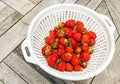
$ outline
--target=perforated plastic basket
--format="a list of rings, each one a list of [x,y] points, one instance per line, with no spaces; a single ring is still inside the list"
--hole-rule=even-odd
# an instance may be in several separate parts
[[[113,56],[115,48],[114,37],[115,26],[114,25],[110,19],[107,16],[99,14],[95,12],[90,9],[79,5],[71,4],[59,4],[47,8],[42,11],[35,17],[30,25],[27,37],[23,43],[22,44],[22,50],[26,61],[31,63],[39,65],[43,70],[52,75],[59,78],[69,80],[80,80],[87,79],[96,75],[103,71],[108,65],[110,62]],[[90,30],[94,31],[97,35],[96,43],[94,47],[94,52],[91,56],[91,59],[88,64],[87,68],[80,72],[61,72],[54,69],[48,66],[46,60],[42,54],[41,51],[41,49],[45,43],[44,40],[45,37],[48,36],[48,31],[52,29],[60,22],[64,22],[69,19],[72,19],[79,20],[83,22],[84,22],[85,26],[88,30]],[[30,56],[27,55],[25,49],[26,46],[29,50],[30,54]]]

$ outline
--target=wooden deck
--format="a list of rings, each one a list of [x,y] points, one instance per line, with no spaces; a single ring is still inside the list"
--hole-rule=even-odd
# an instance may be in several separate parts
[[[50,1],[46,0],[0,0],[0,84],[120,84],[120,0],[48,0]],[[82,5],[88,7],[93,10],[97,11],[99,13],[107,15],[114,23],[116,27],[115,33],[114,34],[116,46],[116,48],[113,60],[112,61],[108,67],[103,72],[96,76],[90,79],[81,81],[68,81],[59,79],[47,74],[46,72],[45,72],[36,65],[31,64],[26,62],[23,57],[20,46],[21,46],[22,41],[25,39],[30,22],[31,22],[35,15],[43,9],[47,7],[59,3],[72,3]]]

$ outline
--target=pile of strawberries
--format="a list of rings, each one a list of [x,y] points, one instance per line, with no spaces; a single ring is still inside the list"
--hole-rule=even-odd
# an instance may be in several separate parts
[[[69,19],[71,20],[67,20],[64,24],[64,22],[59,23],[57,27],[56,26],[54,30],[50,30],[49,32],[49,36],[45,38],[45,44],[42,49],[42,53],[46,58],[47,62],[49,66],[63,72],[63,71],[67,71],[70,72],[74,70],[75,71],[81,71],[85,68],[87,67],[87,63],[90,59],[90,55],[94,52],[93,47],[95,45],[96,41],[95,42],[96,37],[97,37],[95,32],[91,31],[88,31],[84,26],[83,22],[79,21],[75,21],[74,19]]]

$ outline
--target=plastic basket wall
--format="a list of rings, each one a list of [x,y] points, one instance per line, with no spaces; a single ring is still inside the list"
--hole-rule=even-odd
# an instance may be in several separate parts
[[[62,6],[61,8],[57,7],[52,8],[46,11],[43,11],[40,16],[37,16],[37,22],[33,22],[36,23],[32,26],[35,26],[31,29],[31,33],[30,37],[32,49],[34,54],[42,65],[43,66],[45,71],[45,67],[48,71],[47,72],[51,74],[60,78],[71,80],[80,80],[85,78],[86,76],[86,79],[88,75],[95,74],[94,72],[95,72],[101,68],[105,63],[109,57],[110,56],[112,41],[110,33],[106,27],[106,26],[99,18],[99,17],[94,14],[93,11],[91,12],[81,7],[65,6],[67,7]],[[94,47],[94,52],[91,56],[91,58],[89,62],[88,61],[88,66],[83,71],[79,72],[61,72],[54,69],[48,66],[45,57],[42,55],[41,50],[42,48],[45,43],[45,42],[44,38],[49,35],[49,30],[54,29],[55,26],[60,22],[64,22],[69,19],[73,19],[82,21],[85,25],[85,27],[89,30],[90,30],[94,31],[97,35],[96,43]],[[32,56],[32,53],[31,54]]]

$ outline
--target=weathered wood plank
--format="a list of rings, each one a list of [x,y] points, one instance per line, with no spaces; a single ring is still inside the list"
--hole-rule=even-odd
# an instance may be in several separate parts
[[[88,4],[87,3],[87,7],[92,9],[95,10],[102,1],[103,0],[90,0]]]
[[[0,84],[5,84],[1,81],[0,79]]]
[[[117,26],[115,27],[119,30],[118,31],[120,35],[120,22],[119,24],[120,20],[120,1],[118,0],[105,0],[106,3],[112,17],[115,25]]]
[[[0,56],[0,61],[1,61],[16,47],[20,42],[21,44],[21,41],[25,38],[28,28],[29,25],[34,16],[40,11],[44,8],[54,4],[62,2],[60,1],[62,0],[55,1],[57,0],[52,0],[48,2],[46,1],[48,0],[45,0],[43,1],[38,5],[31,11],[30,12],[29,14],[28,14],[23,18],[16,24],[8,31],[2,36],[0,38],[0,48],[1,46],[0,51],[1,51]]]
[[[74,4],[77,4],[85,6],[89,3],[90,0],[79,0]]]
[[[78,0],[65,0],[64,3],[74,3]]]
[[[41,1],[43,0],[28,0],[30,1],[34,4],[37,4]]]
[[[27,82],[26,82],[21,78],[6,65],[7,64],[1,63],[0,66],[0,79],[6,84],[27,84]]]
[[[104,1],[102,1],[99,6],[96,10],[97,13],[106,14],[106,13],[108,10]]]
[[[111,63],[110,64],[107,68],[107,69],[102,72],[102,73],[95,77],[94,82],[93,80],[92,84],[120,84],[120,67],[119,69],[120,65],[120,62],[119,64],[120,60],[119,57],[120,59],[120,38],[119,38],[116,43],[116,47],[115,50],[116,48],[114,56]]]
[[[14,11],[15,12],[13,12],[7,17],[2,21],[0,23],[0,35],[1,35],[5,32],[13,25],[23,16],[19,13]],[[7,13],[6,12],[6,14],[7,14]]]
[[[0,24],[3,20],[7,19],[5,18],[7,17],[12,13],[15,11],[10,8],[11,7],[5,6],[7,7],[3,7],[5,8],[1,10],[0,13]]]
[[[50,82],[37,72],[31,67],[17,56],[15,53],[12,53],[3,61],[10,67],[18,74],[25,80],[30,84],[41,84],[39,83],[46,84],[50,84]]]
[[[0,11],[3,10],[6,6],[3,2],[0,1]]]
[[[115,41],[116,41],[119,35],[116,27],[114,34]],[[112,21],[112,18],[109,13],[109,12],[108,10],[106,14]]]
[[[1,0],[3,1],[14,9],[20,13],[24,15],[31,9],[36,5],[31,2],[27,0]]]

